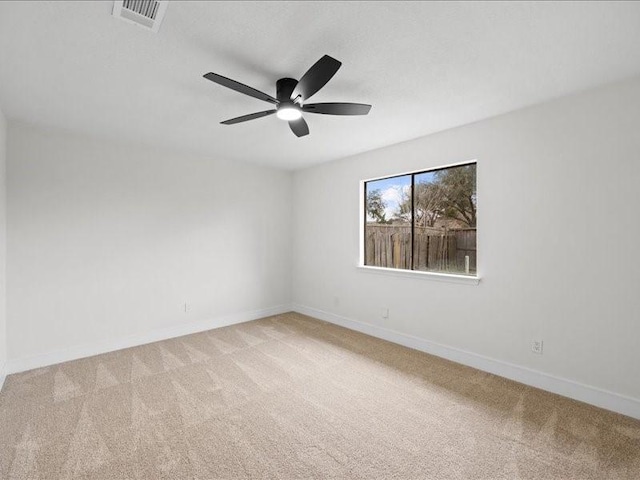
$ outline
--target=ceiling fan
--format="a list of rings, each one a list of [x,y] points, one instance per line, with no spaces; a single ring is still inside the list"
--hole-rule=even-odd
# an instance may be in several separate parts
[[[271,115],[275,113],[278,118],[287,121],[292,131],[298,138],[309,134],[308,125],[302,116],[302,112],[309,113],[336,115],[366,115],[371,110],[371,105],[355,103],[320,103],[304,104],[308,99],[322,88],[335,74],[342,63],[326,54],[303,75],[299,81],[292,78],[282,78],[276,81],[276,98],[236,81],[211,72],[203,76],[208,80],[236,91],[276,105],[274,109],[254,113],[234,118],[221,122],[225,125],[231,125]]]

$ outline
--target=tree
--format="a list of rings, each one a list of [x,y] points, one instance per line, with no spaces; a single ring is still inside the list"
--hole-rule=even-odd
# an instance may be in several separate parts
[[[443,205],[444,195],[443,190],[438,183],[418,183],[414,186],[415,204],[415,225],[423,227],[432,227],[437,219],[443,215]]]
[[[366,209],[368,218],[372,219],[378,223],[387,224],[391,221],[386,219],[386,212],[385,214],[386,205],[383,199],[380,190],[373,190],[367,192],[367,202]]]
[[[446,217],[459,220],[470,227],[476,227],[476,199],[475,164],[441,170],[436,172],[431,182],[416,182],[414,186],[414,205],[415,225],[422,227],[432,227],[439,218]],[[411,221],[411,200],[410,193],[406,192],[403,196],[403,200],[399,204],[396,216],[407,221]]]
[[[435,181],[441,186],[444,199],[444,216],[458,219],[465,223],[470,227],[476,227],[476,164],[471,164],[458,167],[449,168],[435,173]]]
[[[442,216],[444,207],[443,204],[444,197],[442,189],[438,183],[434,182],[421,182],[414,185],[414,205],[415,225],[421,227],[432,227],[437,219]],[[396,215],[406,221],[411,222],[411,199],[410,192],[405,192],[401,201]]]

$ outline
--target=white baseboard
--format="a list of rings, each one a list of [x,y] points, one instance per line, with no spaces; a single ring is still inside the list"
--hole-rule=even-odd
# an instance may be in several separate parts
[[[8,360],[3,373],[10,374],[47,366],[131,347],[182,336],[258,319],[291,311],[291,304],[286,304],[263,309],[251,311],[195,322],[159,329],[144,333],[133,335],[120,339],[81,345],[66,349],[38,355]]]
[[[382,327],[355,320],[317,309],[301,305],[293,304],[292,309],[297,312],[395,343],[440,357],[531,386],[638,419],[640,419],[640,400],[630,397],[548,374],[528,368],[437,343]]]

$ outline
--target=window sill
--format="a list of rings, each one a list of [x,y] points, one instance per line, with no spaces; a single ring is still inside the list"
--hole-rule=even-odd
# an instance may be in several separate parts
[[[480,277],[476,276],[459,275],[443,273],[408,270],[370,266],[358,265],[357,268],[362,272],[394,276],[414,278],[453,283],[471,285],[478,285],[480,281]]]

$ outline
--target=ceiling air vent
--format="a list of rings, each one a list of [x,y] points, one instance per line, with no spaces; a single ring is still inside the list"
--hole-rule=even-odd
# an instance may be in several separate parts
[[[158,31],[166,10],[168,2],[167,0],[114,0],[113,16],[128,22],[141,26],[154,32]]]

